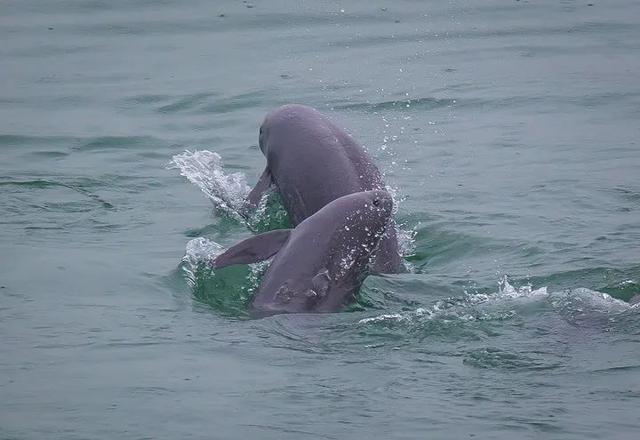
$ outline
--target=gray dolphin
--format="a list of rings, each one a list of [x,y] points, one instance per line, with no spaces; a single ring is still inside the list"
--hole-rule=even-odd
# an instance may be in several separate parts
[[[214,269],[236,264],[248,264],[274,257],[262,280],[252,303],[253,312],[258,315],[269,315],[279,313],[325,312],[337,311],[355,300],[360,287],[367,274],[370,260],[386,230],[390,226],[393,203],[391,196],[384,190],[374,190],[346,195],[330,202],[316,213],[302,221],[295,229],[275,230],[249,238],[233,246],[210,262],[210,266]]]
[[[370,190],[383,190],[385,186],[380,172],[367,153],[351,136],[313,108],[290,103],[268,113],[260,128],[259,145],[268,163],[258,182],[247,197],[247,205],[254,208],[273,182],[277,186],[284,206],[295,226],[335,199],[348,194]],[[380,244],[372,268],[376,273],[394,273],[404,270],[397,239],[395,227],[389,227]]]

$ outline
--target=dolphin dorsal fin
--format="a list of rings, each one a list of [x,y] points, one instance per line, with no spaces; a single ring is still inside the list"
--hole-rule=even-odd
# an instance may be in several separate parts
[[[276,254],[287,241],[293,229],[280,229],[257,235],[244,240],[233,246],[209,262],[210,267],[214,269],[237,264],[249,264],[265,260]]]

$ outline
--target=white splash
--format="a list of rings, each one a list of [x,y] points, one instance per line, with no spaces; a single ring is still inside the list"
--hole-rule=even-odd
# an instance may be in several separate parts
[[[404,229],[405,225],[401,225],[396,223],[396,233],[400,255],[404,257],[412,256],[415,251],[415,238],[418,232],[414,229]]]
[[[398,313],[392,314],[383,314],[378,316],[361,319],[358,324],[366,324],[386,321],[389,320],[395,320],[400,321],[409,319],[409,316]]]
[[[189,241],[186,246],[185,254],[182,260],[183,264],[182,269],[184,273],[187,284],[192,288],[196,286],[198,278],[198,273],[202,274],[204,269],[207,277],[215,276],[216,271],[210,268],[208,263],[224,252],[226,249],[216,242],[203,237],[199,237]],[[272,258],[255,263],[249,265],[250,270],[247,276],[247,284],[241,287],[249,294],[253,294],[259,285],[262,277],[271,264]]]
[[[401,224],[396,221],[395,220],[394,225],[398,243],[399,253],[404,258],[412,255],[415,250],[415,237],[417,234],[415,227],[411,229],[406,229],[406,224]],[[400,195],[398,188],[386,184],[385,189],[391,196],[393,201],[393,208],[392,215],[395,219],[399,210],[399,205],[407,198]]]
[[[221,156],[217,153],[205,150],[191,152],[187,150],[173,157],[167,168],[180,170],[180,174],[196,185],[214,204],[216,208],[221,209],[237,219],[243,222],[242,210],[245,198],[251,189],[247,186],[245,174],[238,173],[225,174]]]
[[[505,275],[498,281],[498,292],[490,294],[483,294],[477,293],[471,294],[467,294],[467,300],[469,304],[476,305],[488,302],[498,302],[508,300],[536,301],[548,296],[547,287],[542,287],[534,290],[530,284],[526,284],[517,288],[513,287],[508,281],[508,277]]]
[[[217,243],[202,237],[201,237],[190,240],[186,246],[185,256],[182,259],[183,265],[182,267],[188,284],[192,287],[194,287],[196,283],[196,271],[205,265],[224,251],[223,247]]]

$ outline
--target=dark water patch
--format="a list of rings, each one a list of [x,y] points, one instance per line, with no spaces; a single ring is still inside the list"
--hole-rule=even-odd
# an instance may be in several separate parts
[[[217,97],[218,95],[214,93],[199,93],[178,98],[171,103],[162,106],[157,108],[156,111],[160,113],[174,113],[193,109],[199,106],[211,98]]]
[[[0,186],[15,186],[20,188],[33,189],[44,189],[54,187],[62,187],[70,189],[79,193],[99,203],[104,208],[111,209],[115,206],[93,193],[84,188],[81,183],[75,184],[69,184],[55,181],[40,179],[35,180],[18,181],[16,180],[0,180]]]
[[[51,144],[60,145],[67,145],[72,146],[82,142],[81,138],[60,136],[36,136],[7,134],[0,134],[0,146],[4,148],[16,148],[51,147]]]
[[[133,387],[128,387],[128,392],[135,394],[144,394],[159,395],[163,395],[172,394],[176,392],[176,390],[164,387],[158,386],[137,386]]]
[[[166,154],[162,151],[154,151],[146,150],[144,151],[139,151],[134,154],[136,158],[142,161],[146,159],[150,159],[160,161],[164,161],[166,158]],[[182,148],[182,146],[177,146],[173,148]],[[158,146],[161,147],[163,146]]]
[[[239,9],[235,12],[221,15],[218,8],[211,7],[207,13],[196,16],[183,13],[175,14],[173,19],[151,15],[145,16],[144,11],[134,11],[139,13],[135,13],[125,16],[118,14],[113,14],[103,21],[85,19],[81,22],[54,23],[55,29],[66,34],[78,34],[105,37],[105,36],[136,37],[159,35],[167,36],[206,33],[223,33],[243,28],[246,34],[257,33],[261,34],[267,31],[305,27],[345,26],[366,23],[377,23],[383,21],[379,15],[348,15],[337,12],[331,12],[311,14],[297,14],[291,11],[287,12],[252,11],[245,8]],[[88,21],[96,21],[87,25]],[[85,18],[91,16],[86,13]],[[19,25],[13,29],[20,29]],[[47,31],[44,26],[43,32]]]
[[[591,22],[578,24],[556,25],[517,26],[506,28],[498,28],[470,30],[437,30],[426,32],[422,31],[402,32],[388,32],[385,36],[380,34],[352,37],[348,39],[334,40],[328,43],[328,47],[332,49],[336,47],[344,48],[379,47],[402,44],[409,45],[429,43],[435,43],[439,41],[464,40],[487,40],[493,38],[512,38],[566,36],[576,34],[590,34],[624,35],[628,33],[637,34],[637,26],[632,23],[606,23]]]
[[[231,113],[235,111],[254,107],[257,105],[264,105],[265,91],[255,91],[233,96],[228,96],[224,97],[217,93],[201,93],[180,97],[167,104],[161,106],[155,109],[159,113],[165,114],[184,113],[207,114],[211,113],[216,114],[222,114]],[[171,99],[163,99],[164,102]]]
[[[633,372],[640,371],[640,365],[625,365],[623,366],[615,366],[601,369],[593,370],[592,373],[596,373],[615,374],[622,372]]]
[[[29,154],[37,158],[50,159],[60,159],[69,156],[69,153],[65,152],[55,151],[36,151]]]
[[[72,148],[75,151],[102,151],[126,149],[136,149],[157,148],[160,146],[164,145],[164,141],[148,136],[106,136],[104,137],[94,138]]]
[[[19,104],[25,101],[17,98],[0,97],[0,104],[5,105],[9,104],[7,105]],[[4,136],[2,135],[0,135],[0,136]]]
[[[440,56],[450,57],[454,58],[461,57],[489,57],[496,58],[502,56],[518,56],[527,58],[546,57],[586,55],[593,52],[594,48],[593,44],[584,45],[564,44],[566,45],[550,44],[545,45],[537,44],[507,44],[496,47],[476,47],[472,48],[458,47],[442,49],[438,52]],[[433,57],[433,53],[422,53],[412,56],[412,59],[428,59]],[[617,50],[622,50],[622,47],[617,46]]]
[[[165,5],[172,4],[171,0],[138,0],[134,2],[123,0],[90,0],[79,2],[72,0],[59,0],[49,3],[42,3],[37,1],[25,0],[16,5],[11,5],[7,12],[17,13],[53,15],[63,14],[84,13],[102,13],[112,10],[118,11],[127,10],[139,10],[145,8],[154,8]]]
[[[135,107],[141,105],[152,105],[171,100],[174,97],[169,95],[155,94],[143,94],[123,99],[122,102],[125,107]]]
[[[493,347],[487,347],[468,352],[463,359],[463,363],[473,367],[485,369],[501,369],[523,371],[541,371],[555,369],[561,365],[557,363],[548,364],[548,354],[539,358],[532,357],[525,354],[514,351],[504,350]]]
[[[36,47],[15,49],[5,54],[8,56],[19,58],[32,58],[53,57],[69,55],[82,55],[86,53],[91,54],[98,52],[101,48],[96,45],[72,45],[70,44],[62,46],[55,44],[47,44],[43,45],[39,45]]]
[[[415,98],[374,103],[348,103],[342,104],[338,103],[332,104],[333,108],[341,110],[352,110],[372,112],[391,111],[427,111],[445,107],[451,107],[456,104],[457,99],[444,98],[427,97],[423,98]]]
[[[154,111],[163,112],[158,109],[157,105],[162,104],[168,106],[173,105],[169,103],[176,98],[170,95],[152,94],[144,94],[125,98],[121,100],[118,105],[123,111],[129,112],[134,111],[138,113],[146,113],[150,111]]]
[[[150,190],[166,187],[167,183],[155,177],[140,175],[105,174],[100,177],[100,180],[105,187],[109,187],[115,189],[119,193],[135,194]]]
[[[618,106],[626,102],[633,103],[640,97],[639,93],[603,93],[599,94],[584,95],[576,96],[564,95],[517,96],[487,99],[470,99],[460,100],[459,108],[474,108],[493,109],[535,107],[539,109],[539,113],[543,112],[541,109],[547,108],[555,114],[559,109],[572,107],[584,109],[593,109],[604,107]]]
[[[212,103],[203,105],[200,110],[203,113],[212,113],[216,114],[223,113],[229,113],[235,111],[254,107],[260,105],[264,105],[265,96],[269,95],[264,91],[253,91],[255,92],[246,93],[222,99],[219,99]]]
[[[640,208],[640,190],[633,189],[627,187],[619,186],[606,191],[609,192],[618,197],[628,202],[633,203],[634,208]]]
[[[580,107],[589,108],[589,109],[596,108],[603,106],[618,105],[628,103],[636,105],[640,105],[640,92],[626,91],[628,92],[620,93],[612,92],[596,94],[592,94],[581,96],[569,97],[569,102]],[[559,100],[561,98],[555,98]]]
[[[481,97],[447,98],[426,97],[422,98],[414,98],[377,102],[333,102],[332,107],[339,110],[352,110],[372,113],[385,112],[400,112],[414,114],[426,111],[435,111],[445,108],[459,111],[478,110],[493,110],[537,108],[539,113],[551,112],[556,113],[559,109],[575,107],[585,109],[597,109],[603,107],[617,107],[623,104],[635,105],[640,97],[640,93],[605,93],[582,96],[542,95],[538,96],[528,95],[489,98]]]

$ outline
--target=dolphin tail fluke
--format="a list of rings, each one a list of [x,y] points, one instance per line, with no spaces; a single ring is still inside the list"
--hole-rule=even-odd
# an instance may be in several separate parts
[[[209,266],[214,269],[237,264],[247,264],[254,263],[268,259],[277,253],[287,241],[291,233],[292,229],[280,229],[254,236],[240,242],[232,247],[209,262]]]

